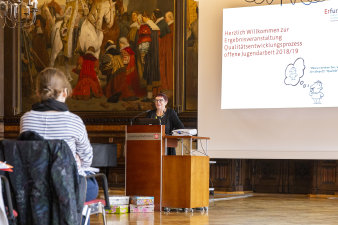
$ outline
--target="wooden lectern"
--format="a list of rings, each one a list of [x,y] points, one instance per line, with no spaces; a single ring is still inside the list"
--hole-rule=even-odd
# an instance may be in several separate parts
[[[163,143],[163,137],[165,134],[164,125],[132,125],[127,127],[126,142],[126,158],[125,156],[126,164],[126,195],[131,196],[135,195],[140,196],[154,196],[155,206],[156,211],[161,211],[162,191],[162,167]]]
[[[189,155],[179,156],[165,156],[165,137],[166,139],[164,125],[134,125],[126,127],[126,196],[154,196],[156,211],[161,211],[162,207],[175,208],[187,208],[208,207],[209,203],[209,157],[205,156],[193,156]]]

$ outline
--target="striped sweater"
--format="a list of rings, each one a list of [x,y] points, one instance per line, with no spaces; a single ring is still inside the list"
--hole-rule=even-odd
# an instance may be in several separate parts
[[[62,112],[55,111],[41,112],[32,110],[27,112],[21,117],[20,126],[20,132],[30,131],[34,131],[46,139],[61,139],[65,141],[69,146],[75,158],[77,154],[80,159],[81,163],[77,160],[79,172],[80,175],[85,175],[84,171],[91,166],[93,155],[92,147],[89,141],[88,136],[85,125],[80,117],[68,111]]]

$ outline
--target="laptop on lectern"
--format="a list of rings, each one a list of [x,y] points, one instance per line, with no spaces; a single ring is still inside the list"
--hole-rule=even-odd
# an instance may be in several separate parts
[[[133,125],[161,125],[161,121],[159,119],[151,118],[136,118],[133,123]]]

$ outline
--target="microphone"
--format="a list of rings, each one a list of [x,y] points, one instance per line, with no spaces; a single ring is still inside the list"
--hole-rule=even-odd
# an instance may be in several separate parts
[[[134,120],[140,116],[141,115],[145,113],[147,113],[151,111],[152,110],[147,110],[145,111],[144,111],[140,113],[139,113],[131,119],[130,124],[131,125],[133,125]]]

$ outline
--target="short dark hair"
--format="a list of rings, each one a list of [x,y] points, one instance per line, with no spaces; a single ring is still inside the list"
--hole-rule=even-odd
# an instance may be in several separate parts
[[[160,9],[155,9],[153,12],[155,16],[157,19],[162,17],[163,15],[163,14]]]
[[[160,93],[156,95],[155,98],[157,97],[161,97],[167,102],[168,102],[168,98],[167,95],[164,94],[164,93]]]

